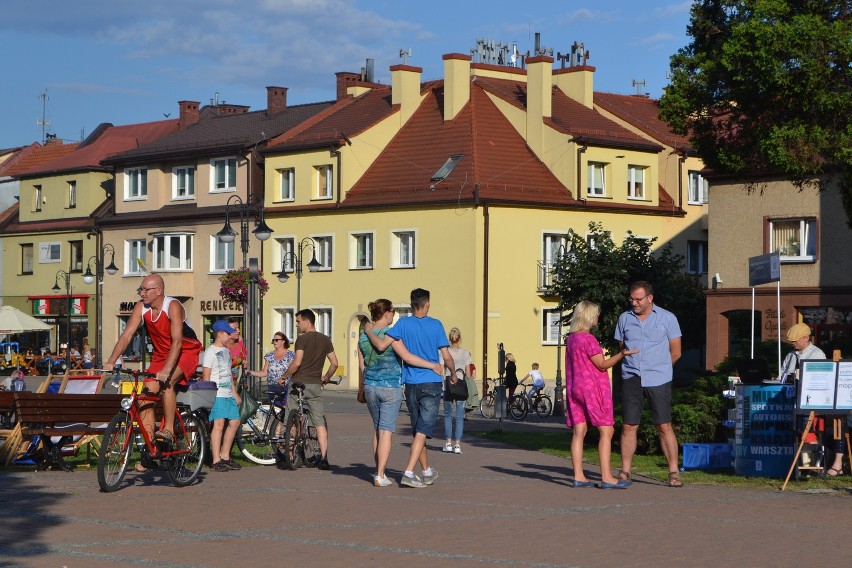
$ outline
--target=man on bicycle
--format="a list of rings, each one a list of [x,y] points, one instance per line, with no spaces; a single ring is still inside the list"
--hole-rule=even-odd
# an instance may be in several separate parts
[[[112,370],[118,357],[125,351],[140,325],[144,324],[149,338],[154,347],[147,373],[156,373],[156,380],[145,378],[145,385],[149,392],[156,393],[162,391],[164,418],[164,427],[153,436],[171,444],[174,440],[174,420],[176,409],[176,386],[187,382],[196,372],[202,345],[186,320],[186,310],[177,299],[165,295],[163,278],[156,273],[144,278],[138,290],[141,300],[136,303],[125,328],[109,357],[103,365],[104,371]],[[150,434],[154,431],[154,405],[145,405],[140,412],[143,425]]]
[[[329,470],[329,464],[327,459],[328,443],[328,432],[324,418],[322,385],[327,384],[339,365],[331,340],[325,335],[315,330],[315,313],[309,309],[303,309],[296,313],[295,321],[299,334],[294,346],[295,356],[287,370],[279,379],[279,384],[283,387],[291,376],[294,381],[303,383],[305,387],[303,399],[307,404],[309,410],[311,425],[317,429],[317,439],[321,454],[321,459],[317,467],[322,470]],[[289,397],[287,405],[291,413],[296,407],[296,397]],[[326,358],[330,363],[327,372],[322,373]]]
[[[540,391],[545,387],[545,382],[542,374],[539,369],[539,364],[534,362],[531,366],[531,370],[529,372],[520,382],[522,384],[526,384],[525,382],[528,378],[532,378],[532,387],[528,393],[528,397],[531,401],[536,395]]]

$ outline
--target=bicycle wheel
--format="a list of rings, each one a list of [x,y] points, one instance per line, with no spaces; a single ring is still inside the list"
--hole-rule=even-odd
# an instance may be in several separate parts
[[[538,416],[543,418],[548,416],[551,414],[553,407],[551,399],[546,395],[539,395],[535,400],[533,404],[535,411]]]
[[[511,399],[509,405],[509,412],[513,419],[517,421],[525,420],[528,412],[528,403],[525,395],[514,395]]]
[[[296,410],[292,410],[288,417],[284,435],[283,459],[285,465],[288,469],[295,470],[302,464],[302,442],[303,436],[301,418],[301,413]]]
[[[305,416],[305,421],[303,425],[304,431],[306,432],[304,441],[303,452],[303,464],[307,467],[312,468],[317,467],[322,457],[317,435],[317,428],[309,424],[308,416]],[[327,429],[327,422],[324,417],[324,423]]]
[[[190,411],[185,411],[180,415],[183,420],[185,431],[181,428],[176,418],[174,429],[174,448],[180,450],[189,450],[188,452],[173,456],[165,461],[166,471],[175,486],[187,486],[193,483],[200,473],[206,456],[207,448],[207,436],[205,427],[194,413]]]
[[[126,412],[120,412],[112,418],[105,431],[101,444],[98,456],[97,478],[101,490],[105,492],[111,492],[116,490],[121,482],[129,466],[132,447],[130,440],[130,434],[132,430],[132,424],[128,421]]]
[[[279,422],[269,411],[268,406],[260,406],[256,412],[246,423],[241,425],[236,438],[236,442],[239,449],[248,460],[261,465],[272,465],[276,463],[276,454],[274,446],[271,440],[272,433],[277,430],[283,430]]]
[[[493,394],[488,394],[481,399],[480,404],[480,412],[483,417],[488,418],[494,418],[495,414],[495,402]]]

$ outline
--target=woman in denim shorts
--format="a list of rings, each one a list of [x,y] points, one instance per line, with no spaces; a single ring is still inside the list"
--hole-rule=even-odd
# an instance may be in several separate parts
[[[400,359],[390,346],[381,352],[374,348],[367,337],[366,333],[362,331],[359,340],[359,357],[361,369],[364,375],[365,396],[368,408],[374,424],[373,451],[376,468],[373,484],[377,487],[391,486],[393,482],[386,477],[385,470],[389,457],[393,434],[402,399],[402,388],[401,383],[402,367]],[[386,299],[379,299],[368,304],[372,322],[377,336],[382,339],[394,319],[395,311],[391,302]],[[404,351],[402,358],[408,364],[420,367],[434,369],[437,365]]]

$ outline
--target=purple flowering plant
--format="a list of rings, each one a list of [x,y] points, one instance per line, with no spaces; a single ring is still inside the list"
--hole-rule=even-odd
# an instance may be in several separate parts
[[[220,278],[220,295],[223,299],[242,304],[248,302],[248,288],[250,281],[249,272],[248,268],[245,267],[226,271]],[[269,284],[263,277],[262,272],[258,272],[258,291],[261,299],[269,289]]]

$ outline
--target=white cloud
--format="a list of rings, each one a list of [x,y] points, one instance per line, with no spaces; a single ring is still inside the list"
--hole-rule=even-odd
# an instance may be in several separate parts
[[[689,14],[693,2],[689,1],[686,1],[675,4],[671,4],[661,7],[655,8],[654,13],[656,17],[680,17]]]

